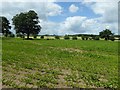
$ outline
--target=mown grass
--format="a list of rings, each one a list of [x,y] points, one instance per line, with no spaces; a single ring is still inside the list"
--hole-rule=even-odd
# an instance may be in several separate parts
[[[24,88],[49,87],[48,88],[70,87],[89,88],[117,88],[118,86],[118,42],[106,41],[97,41],[69,40],[23,40],[19,38],[11,39],[13,38],[4,38],[2,41],[2,67],[3,75],[2,79],[3,87]]]

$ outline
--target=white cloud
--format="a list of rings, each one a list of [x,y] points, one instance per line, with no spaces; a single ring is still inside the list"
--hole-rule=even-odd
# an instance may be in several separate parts
[[[100,34],[98,33],[106,28],[106,26],[109,26],[110,30],[112,30],[113,33],[117,34],[118,33],[117,29],[118,31],[117,23],[104,23],[100,22],[99,18],[96,18],[90,19],[86,17],[80,16],[76,16],[72,17],[67,17],[65,21],[60,23],[60,28],[56,30],[60,33],[58,34],[71,34],[84,33],[89,34],[87,33],[92,34]]]
[[[120,0],[100,0],[102,1],[96,0],[97,1],[93,0],[91,0],[87,1],[89,0],[84,0],[82,3],[93,10],[94,13],[98,15],[100,15],[102,16],[98,18],[100,25],[101,23],[101,27],[102,27],[106,28],[104,27],[109,26],[109,29],[111,29],[113,33],[114,32],[116,35],[118,31],[118,1]]]
[[[41,33],[50,34],[56,34],[61,35],[70,34],[85,33],[98,34],[99,32],[100,31],[104,29],[103,26],[102,28],[100,23],[98,23],[97,19],[88,19],[87,17],[79,16],[75,16],[73,17],[67,17],[65,20],[65,21],[59,23],[51,22],[47,21],[49,22],[41,22],[42,25],[44,29],[43,29]]]
[[[40,18],[41,19],[45,19],[43,20],[47,19],[47,16],[53,16],[60,15],[62,11],[62,7],[57,4],[56,4],[52,2],[46,2],[48,3],[44,2],[2,2],[2,12],[0,12],[0,14],[6,16],[6,17],[10,17],[11,14],[11,18],[17,14],[21,12],[25,12],[32,9],[33,10],[35,10],[38,14]]]
[[[50,34],[48,35],[53,34],[60,34],[58,32],[60,29],[59,30],[60,26],[59,25],[61,24],[49,21],[41,21],[42,30],[41,30],[40,34]]]
[[[46,6],[46,11],[48,15],[49,16],[53,16],[60,15],[62,12],[62,7],[57,4],[53,3],[46,3],[45,8]]]
[[[102,1],[96,0],[88,0],[90,1],[86,0],[82,0],[84,1],[82,3],[92,9],[95,14],[98,14],[102,16],[101,20],[106,23],[108,23],[117,22],[118,18],[118,1],[120,0],[100,0]]]
[[[66,20],[61,24],[62,28],[63,29],[61,29],[64,33],[65,31],[70,34],[69,32],[72,32],[73,34],[78,33],[90,33],[97,34],[97,31],[99,30],[94,30],[94,33],[92,30],[96,28],[97,25],[94,24],[97,24],[97,21],[93,19],[88,19],[87,17],[77,16],[73,16],[75,17],[70,17],[66,18]]]
[[[78,11],[79,9],[79,7],[78,7],[73,4],[69,7],[69,11],[73,13]]]

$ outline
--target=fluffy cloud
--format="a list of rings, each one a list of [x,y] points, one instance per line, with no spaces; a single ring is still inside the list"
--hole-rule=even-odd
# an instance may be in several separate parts
[[[79,9],[79,7],[78,7],[73,4],[69,7],[69,11],[73,13],[78,11]]]
[[[62,11],[62,7],[54,3],[50,2],[46,3],[47,2],[2,2],[2,6],[3,4],[2,9],[2,14],[0,11],[0,14],[5,16],[9,18],[21,12],[24,12],[30,10],[35,10],[38,14],[40,18],[45,20],[46,18],[47,20],[47,16],[53,16],[60,15]]]
[[[58,32],[60,29],[60,23],[57,23],[49,21],[44,21],[40,20],[41,23],[39,24],[42,26],[42,30],[41,30],[40,34],[59,34],[59,32]]]
[[[87,17],[79,16],[74,16],[72,17],[67,17],[65,20],[65,21],[58,23],[47,21],[48,22],[41,21],[41,25],[43,28],[41,32],[41,34],[56,34],[60,35],[71,34],[86,33],[95,34],[100,34],[98,33],[106,27],[107,26],[101,23],[98,22],[100,21],[96,19],[98,18],[94,19],[88,19]]]
[[[84,0],[82,3],[93,10],[94,13],[101,16],[102,17],[97,18],[99,19],[99,23],[101,23],[101,27],[109,26],[109,30],[110,28],[116,35],[118,32],[118,1],[120,0],[100,0],[102,1],[96,0]]]
[[[66,18],[66,20],[61,24],[62,28],[61,27],[62,32],[68,32],[66,33],[71,34],[72,31],[72,34],[81,33],[89,33],[98,34],[99,28],[97,29],[96,30],[94,29],[98,26],[99,27],[99,24],[97,24],[97,20],[93,19],[88,19],[87,17],[77,16],[73,16],[75,17],[70,17]]]
[[[53,3],[49,3],[51,2],[47,3],[46,3],[45,7],[47,8],[45,8],[47,13],[45,13],[49,16],[53,16],[60,15],[62,12],[62,7],[57,4]]]
[[[88,0],[84,0],[82,3],[87,6],[91,8],[95,14],[98,14],[102,16],[102,18],[101,18],[103,22],[107,23],[110,22],[108,23],[117,22],[118,18],[117,19],[118,15],[118,0],[102,0],[100,1],[96,0],[96,1],[95,0],[89,0],[91,1],[92,1],[92,2],[90,2]],[[95,1],[96,2],[93,3],[93,1]]]

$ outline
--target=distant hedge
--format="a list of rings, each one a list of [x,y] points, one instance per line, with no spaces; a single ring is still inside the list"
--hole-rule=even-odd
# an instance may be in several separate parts
[[[73,36],[72,39],[73,40],[77,40],[77,36]]]
[[[65,35],[64,38],[65,40],[69,40],[71,38],[69,36]]]
[[[110,36],[109,39],[109,40],[114,41],[115,39],[115,37],[114,36]]]
[[[41,36],[41,39],[44,39],[44,36]]]
[[[59,36],[55,36],[55,39],[60,39],[60,37]]]

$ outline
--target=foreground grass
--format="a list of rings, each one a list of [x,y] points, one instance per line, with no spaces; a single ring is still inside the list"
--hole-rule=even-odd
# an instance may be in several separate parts
[[[101,87],[106,88],[117,88],[118,86],[118,42],[106,41],[93,41],[71,40],[23,40],[18,38],[14,39],[6,38],[8,39],[3,39],[2,44],[2,62],[3,78],[2,76],[3,87],[7,87],[7,88],[11,87],[16,88],[27,88],[46,87],[53,88],[66,87],[70,87],[91,88]]]

